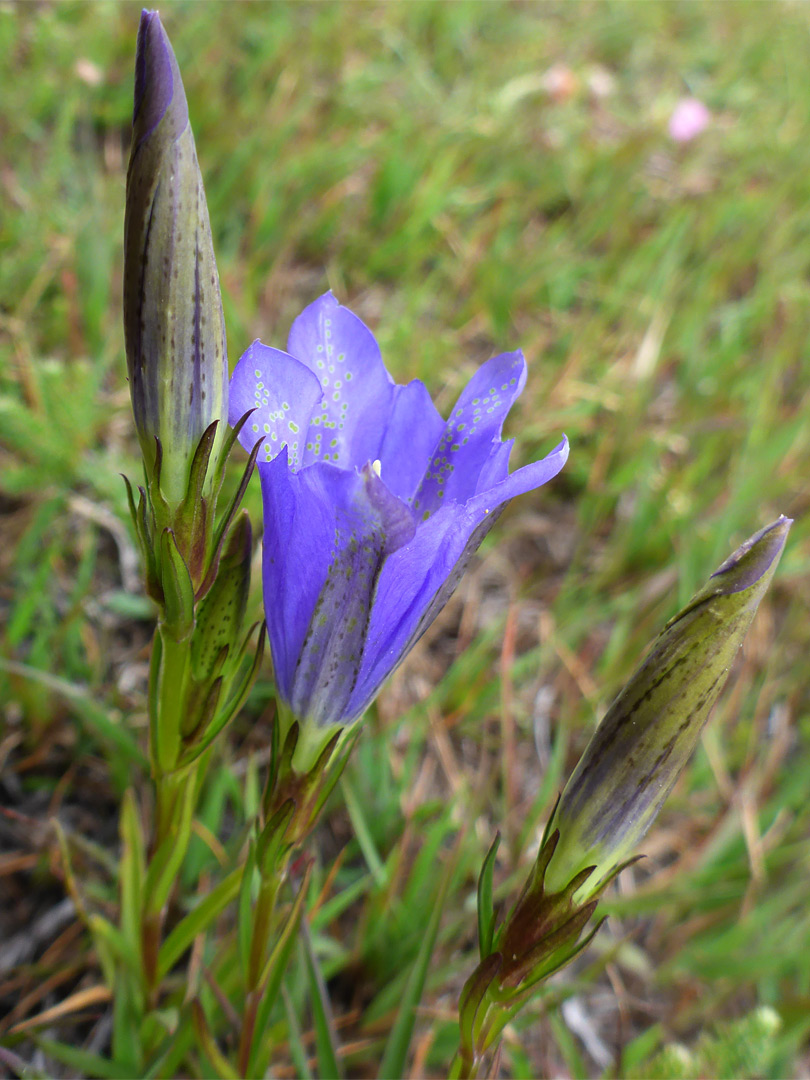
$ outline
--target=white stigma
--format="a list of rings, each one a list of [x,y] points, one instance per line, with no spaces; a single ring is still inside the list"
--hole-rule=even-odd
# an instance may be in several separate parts
[[[381,461],[378,459],[372,463],[372,469],[375,474],[381,479]]]

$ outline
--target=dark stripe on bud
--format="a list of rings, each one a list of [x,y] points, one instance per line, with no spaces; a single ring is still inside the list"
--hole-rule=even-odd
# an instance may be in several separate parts
[[[590,742],[565,789],[553,824],[560,830],[560,845],[548,869],[549,888],[560,889],[585,865],[598,865],[591,882],[595,885],[631,853],[651,825],[693,751],[760,602],[772,578],[792,521],[782,516],[741,545],[712,576],[704,588],[667,625],[652,646],[648,656],[613,703]]]

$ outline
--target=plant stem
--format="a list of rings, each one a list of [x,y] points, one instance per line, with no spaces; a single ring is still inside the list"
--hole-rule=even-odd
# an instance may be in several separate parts
[[[167,903],[186,854],[191,835],[191,822],[201,771],[205,766],[205,756],[188,768],[179,770],[175,768],[180,752],[182,723],[187,711],[189,656],[189,640],[177,641],[167,632],[164,624],[159,623],[154,638],[150,674],[150,758],[155,795],[155,807],[142,908],[141,945],[147,1009],[155,1009],[159,999],[158,960]]]
[[[281,866],[272,878],[262,878],[253,919],[253,930],[248,964],[246,1004],[244,1020],[240,1037],[238,1057],[238,1068],[241,1075],[246,1075],[252,1045],[257,1014],[263,991],[262,978],[267,952],[267,947],[272,927],[272,918],[283,869]]]

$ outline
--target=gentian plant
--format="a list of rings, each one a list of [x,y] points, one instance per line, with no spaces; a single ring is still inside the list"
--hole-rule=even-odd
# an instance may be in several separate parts
[[[222,514],[216,513],[227,457],[238,433],[227,429],[227,358],[219,283],[203,187],[178,64],[157,12],[143,11],[137,42],[132,149],[128,173],[125,223],[124,328],[133,412],[143,456],[144,478],[137,501],[127,480],[130,510],[143,557],[147,591],[159,607],[149,675],[149,756],[154,792],[150,840],[142,837],[133,795],[121,823],[126,854],[121,918],[131,957],[138,957],[137,978],[127,981],[125,1016],[137,1019],[159,1002],[161,938],[166,911],[191,838],[194,810],[207,765],[209,747],[243,703],[261,659],[263,636],[252,646],[255,628],[245,626],[253,534],[247,514],[237,512],[253,464],[249,463],[236,494]],[[129,1038],[126,1022],[115,1030],[122,1040]],[[140,1054],[131,1051],[127,1058],[138,1068]]]
[[[420,381],[396,385],[367,326],[329,292],[310,304],[292,324],[286,352],[254,341],[228,378],[223,313],[207,207],[179,67],[157,13],[143,12],[138,36],[132,142],[125,221],[124,329],[133,412],[144,465],[143,484],[127,487],[132,518],[157,619],[148,676],[150,791],[127,791],[120,818],[119,919],[83,910],[112,999],[111,1064],[87,1054],[65,1058],[94,1076],[186,1075],[264,1076],[282,1039],[301,1048],[284,979],[290,957],[300,944],[307,969],[319,1051],[333,1076],[340,1072],[330,1039],[327,994],[314,964],[306,918],[311,861],[305,845],[361,731],[360,720],[387,678],[436,618],[507,502],[552,480],[569,456],[566,437],[544,458],[509,472],[513,440],[502,441],[503,422],[526,383],[526,363],[520,351],[496,355],[476,371],[445,419]],[[589,941],[601,891],[628,861],[689,757],[779,559],[791,522],[782,517],[742,546],[666,629],[603,721],[561,797],[524,890],[500,922],[492,904],[496,841],[481,872],[478,899],[480,961],[459,1001],[460,1047],[451,1075],[477,1076],[508,1022],[539,983],[570,960]],[[264,794],[253,766],[242,821],[225,847],[196,816],[218,738],[243,703],[262,662],[264,631],[247,625],[254,531],[240,503],[256,464],[263,498],[263,596],[278,704]],[[382,1075],[401,1075],[443,905],[437,902],[382,1058]],[[220,863],[217,884],[175,904],[196,829]],[[217,506],[229,457],[237,439],[250,455],[229,504]],[[298,1054],[299,1072],[309,1073],[305,1054]],[[217,925],[216,950],[206,940]]]

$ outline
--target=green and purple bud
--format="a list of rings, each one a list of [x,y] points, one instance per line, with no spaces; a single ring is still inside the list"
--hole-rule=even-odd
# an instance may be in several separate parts
[[[778,564],[792,521],[783,516],[744,542],[723,564],[681,612],[670,621],[653,644],[648,655],[605,715],[563,792],[553,823],[561,839],[546,872],[547,888],[561,889],[586,866],[596,867],[585,888],[590,891],[632,854],[652,823],[690,757]]]
[[[149,479],[158,459],[160,490],[170,507],[178,507],[186,497],[192,460],[204,433],[214,421],[219,421],[211,460],[216,462],[227,431],[227,359],[223,312],[207,208],[184,89],[175,56],[157,12],[142,11],[137,44],[132,145],[127,180],[125,225],[124,320],[127,360],[134,417]]]
[[[777,565],[792,521],[782,516],[741,545],[711,577],[705,587],[666,625],[640,667],[608,711],[569,781],[547,827],[535,864],[514,907],[498,926],[492,899],[492,880],[498,840],[491,847],[479,878],[478,909],[480,963],[466,983],[459,1002],[460,1048],[450,1073],[453,1080],[477,1077],[485,1059],[534,986],[564,966],[587,945],[599,928],[592,921],[603,889],[633,858],[635,848],[653,821],[691,755]]]
[[[256,457],[250,456],[240,485],[222,513],[216,513],[228,456],[248,416],[243,416],[228,430],[228,378],[224,321],[209,219],[183,85],[175,55],[156,12],[142,11],[136,50],[132,150],[128,169],[125,219],[124,320],[128,367],[134,415],[145,466],[146,482],[136,490],[126,481],[131,515],[144,561],[147,592],[159,606],[159,624],[152,656],[149,691],[150,747],[154,776],[170,776],[192,767],[242,705],[262,658],[264,629],[257,649],[246,623],[253,537],[247,514],[238,512]]]

